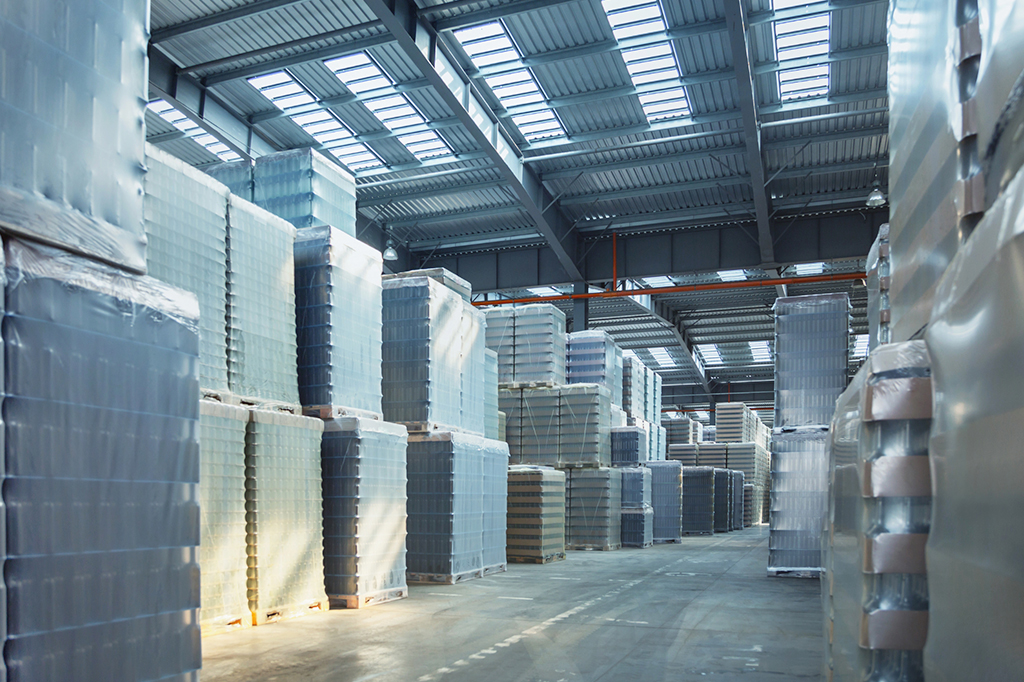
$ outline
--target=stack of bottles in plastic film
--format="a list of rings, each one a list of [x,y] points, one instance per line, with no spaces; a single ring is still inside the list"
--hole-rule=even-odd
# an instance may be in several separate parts
[[[1024,246],[1024,173],[992,178],[1007,183],[959,251],[938,286],[926,339],[932,363],[935,400],[929,445],[932,469],[932,523],[927,545],[928,582],[930,610],[927,643],[923,651],[926,680],[1015,679],[1024,667],[1024,649],[1019,644],[1019,633],[1024,632],[1024,615],[1019,607],[1024,601],[1024,535],[1022,531],[1024,460],[1021,456],[1021,429],[1024,399],[1021,387],[1024,322],[1021,287]],[[1009,7],[986,1],[986,12],[999,13],[1002,20],[987,26],[993,31],[1007,29],[1004,57],[1021,55],[1019,46],[1023,7],[1017,2],[1012,13],[1001,15]],[[1015,133],[1021,113],[1017,107],[1013,125],[1007,129],[1005,153],[1020,166],[1019,141]]]
[[[545,386],[558,386],[566,383],[566,320],[563,312],[551,304],[534,304],[522,306],[498,306],[487,310],[486,347],[498,352],[499,384],[529,384]]]
[[[663,462],[650,462],[647,466],[652,470],[652,505],[654,509],[654,542],[659,543],[672,543],[681,541],[683,500],[682,466],[679,462],[665,461]]]
[[[729,470],[721,468],[714,468],[714,532],[729,532],[732,527],[732,518],[733,504],[731,491],[732,481],[732,474]]]
[[[843,293],[779,298],[775,304],[775,412],[772,445],[770,496],[769,576],[817,577],[821,569],[821,533],[827,507],[828,485],[828,427],[834,414],[836,401],[847,385],[850,329],[850,306],[848,294]]]
[[[684,466],[696,466],[698,455],[698,444],[677,444],[668,446],[667,460],[674,461],[678,461]]]
[[[682,477],[682,500],[681,535],[711,535],[715,530],[715,471],[714,467],[694,466],[683,466],[681,471]]]
[[[647,435],[648,442],[647,451],[649,460],[658,461],[664,460],[667,449],[667,433],[665,427],[661,425],[661,411],[662,405],[661,394],[662,380],[660,375],[635,357],[626,357],[623,363],[623,379],[622,383],[623,397],[622,405],[627,417],[627,424],[641,428]]]
[[[928,441],[932,409],[932,386],[929,354],[923,340],[880,346],[869,357],[839,401],[830,431],[829,474],[829,506],[822,541],[822,600],[824,609],[826,678],[838,681],[876,679],[897,682],[923,681],[922,651],[928,629],[928,579],[924,552],[931,520],[931,488]]]
[[[611,428],[611,462],[613,466],[633,466],[644,463],[648,460],[647,451],[647,440],[643,430],[637,427],[630,427]]]
[[[731,470],[732,479],[731,486],[732,503],[731,522],[731,530],[742,530],[745,510],[744,509],[744,472],[736,470]]]
[[[611,393],[612,405],[622,407],[623,351],[606,332],[598,330],[585,330],[571,333],[567,335],[566,378],[569,384],[583,383],[605,385]]]
[[[506,551],[508,562],[533,563],[545,563],[565,559],[566,509],[566,473],[549,467],[526,465],[511,465],[508,471],[508,482]]]
[[[572,468],[567,471],[567,530],[566,549],[618,550],[621,546],[621,501],[622,485],[621,468],[598,467],[594,468]]]
[[[754,514],[754,484],[743,484],[743,527],[749,527],[753,524]]]
[[[598,384],[574,384],[545,388],[506,388],[499,390],[499,406],[507,415],[506,435],[513,463],[534,464],[558,467],[579,466],[609,466],[611,462],[611,404],[608,389]]]
[[[652,470],[645,467],[630,466],[621,468],[622,488],[621,504],[622,510],[621,535],[621,543],[623,547],[645,548],[653,545],[654,535],[654,510],[652,504]]]
[[[891,313],[889,292],[891,284],[890,263],[889,223],[883,223],[879,228],[879,232],[868,253],[866,269],[868,337],[868,349],[872,350],[881,344],[885,344],[891,342]]]

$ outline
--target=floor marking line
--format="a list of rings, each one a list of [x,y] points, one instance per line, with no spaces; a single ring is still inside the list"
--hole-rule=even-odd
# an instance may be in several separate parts
[[[528,600],[532,601],[535,598],[521,597],[498,596],[497,599],[504,600]]]

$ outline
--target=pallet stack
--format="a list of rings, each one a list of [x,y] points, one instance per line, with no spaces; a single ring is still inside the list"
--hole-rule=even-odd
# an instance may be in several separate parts
[[[621,499],[622,513],[621,536],[623,547],[647,548],[653,545],[654,519],[654,512],[652,504],[652,470],[645,467],[638,466],[621,468],[622,484],[622,495]]]
[[[661,418],[661,424],[666,430],[666,447],[669,448],[674,445],[689,444],[693,443],[692,437],[694,430],[692,427],[692,420],[685,416],[680,418]]]
[[[731,530],[742,530],[743,526],[744,512],[744,475],[742,471],[731,470],[732,480],[730,489],[732,496],[731,523]]]
[[[668,445],[667,461],[678,461],[684,466],[697,466],[699,443],[692,444]]]
[[[627,424],[643,429],[648,439],[648,459],[652,461],[665,461],[667,446],[666,430],[661,425],[661,378],[658,373],[649,368],[636,357],[624,358],[623,371],[623,408],[627,415]]]
[[[652,470],[652,505],[654,509],[654,542],[659,543],[676,543],[681,541],[683,500],[682,466],[679,462],[666,461],[664,462],[651,462],[647,465]]]
[[[580,550],[618,550],[621,546],[621,469],[604,467],[573,468],[568,471],[567,500],[567,533],[566,548]]]
[[[732,499],[731,494],[732,476],[729,470],[721,468],[714,468],[714,533],[727,532],[731,530]]]
[[[743,527],[749,527],[753,524],[754,514],[754,484],[743,484]]]
[[[715,530],[714,526],[715,516],[715,469],[711,467],[683,466],[681,471],[682,475],[682,495],[683,501],[681,525],[682,535],[711,535]]]
[[[582,383],[603,385],[610,391],[613,405],[621,408],[622,404],[623,355],[622,350],[606,332],[598,330],[585,330],[567,334],[566,377],[568,384]]]
[[[611,429],[611,462],[613,466],[638,466],[647,462],[647,440],[643,431],[636,427],[620,427]]]
[[[528,465],[512,465],[508,470],[507,524],[506,549],[509,562],[526,563],[546,563],[565,559],[566,505],[566,473],[552,468]]]

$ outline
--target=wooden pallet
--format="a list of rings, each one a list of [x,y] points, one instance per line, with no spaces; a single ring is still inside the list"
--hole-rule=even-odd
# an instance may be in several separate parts
[[[545,564],[566,559],[566,555],[563,551],[555,554],[543,556],[515,556],[509,555],[507,558],[510,563],[522,563]]]
[[[257,409],[266,411],[287,413],[294,415],[301,416],[302,412],[302,408],[296,405],[280,402],[247,397],[238,397],[240,406],[252,409]]]
[[[325,600],[298,604],[272,609],[268,609],[256,611],[250,611],[252,618],[252,625],[255,626],[263,625],[288,619],[326,611],[329,603]]]
[[[227,390],[211,389],[204,389],[200,388],[200,395],[201,399],[219,402],[227,405],[240,406],[240,398]]]
[[[406,427],[410,434],[437,432],[448,432],[461,433],[473,435],[480,435],[480,432],[471,431],[464,428],[452,426],[430,421],[425,422],[396,422]]]
[[[677,544],[681,543],[681,539],[655,539],[654,542],[656,544]]]
[[[484,576],[491,575],[498,573],[507,572],[507,563],[502,563],[484,567],[482,570]]]
[[[236,616],[226,616],[215,618],[205,621],[200,620],[201,636],[204,637],[213,636],[246,628],[251,626],[252,622],[251,612],[245,610],[244,615],[240,614]]]
[[[531,381],[529,382],[509,382],[499,383],[499,390],[509,390],[536,389],[553,388],[557,385],[552,381]]]
[[[406,598],[410,595],[406,586],[359,595],[329,595],[330,608],[342,609],[358,609]]]
[[[769,577],[812,579],[819,578],[820,574],[820,569],[813,568],[803,569],[782,569],[769,567],[767,573]]]
[[[463,572],[456,574],[442,574],[415,572],[407,572],[407,582],[411,583],[426,584],[456,584],[483,577],[483,568]]]
[[[612,551],[621,549],[621,543],[601,546],[583,545],[567,545],[566,550],[583,551]]]
[[[570,463],[560,462],[555,466],[559,469],[588,469],[607,468],[611,465],[591,462],[576,462]]]
[[[682,531],[682,536],[708,536],[713,535],[713,531]]]
[[[654,543],[650,543],[636,544],[631,544],[623,543],[622,546],[624,548],[648,548],[652,547]]]
[[[302,415],[307,416],[314,417],[326,420],[345,417],[352,417],[382,421],[382,414],[376,412],[341,406],[335,406],[327,405],[325,406],[306,406],[302,407]]]

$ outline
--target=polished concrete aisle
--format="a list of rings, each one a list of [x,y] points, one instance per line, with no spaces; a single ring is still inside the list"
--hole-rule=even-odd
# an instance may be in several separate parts
[[[673,682],[740,680],[751,682],[820,679],[822,627],[818,581],[766,577],[768,531],[763,527],[722,535],[686,538],[683,543],[611,552],[570,552],[566,561],[545,565],[511,565],[510,572],[458,585],[414,586],[409,599],[357,611],[335,611],[203,639],[203,682],[283,681],[378,682]]]

